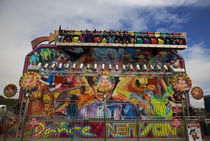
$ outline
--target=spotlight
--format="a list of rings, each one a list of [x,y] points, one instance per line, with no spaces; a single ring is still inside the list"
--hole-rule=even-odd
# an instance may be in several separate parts
[[[165,65],[163,65],[163,69],[167,71],[168,69],[169,68]]]
[[[134,65],[130,64],[130,70],[133,70],[133,66]]]
[[[126,71],[126,67],[123,63],[122,67],[123,71]]]
[[[161,69],[160,65],[157,64],[156,67],[159,72]]]
[[[90,64],[87,64],[86,68],[89,69],[90,69]]]
[[[68,69],[70,65],[68,62],[66,65],[65,63],[65,69]]]
[[[58,68],[61,69],[63,65],[62,63],[59,63]]]
[[[138,63],[136,66],[136,67],[138,71],[140,71],[140,67]]]
[[[119,69],[118,65],[115,65],[115,66],[116,71],[120,70]]]
[[[80,68],[79,66],[80,70],[82,70],[82,69],[84,65],[85,64],[80,64]]]
[[[108,68],[109,68],[110,71],[112,69],[112,65],[110,63]]]
[[[47,62],[44,66],[45,70],[47,68],[49,64]]]
[[[174,67],[171,65],[169,65],[170,70],[174,71]]]
[[[143,70],[146,71],[147,69],[147,67],[145,63],[143,66]]]
[[[105,68],[105,64],[102,64],[101,69],[104,70]]]
[[[54,63],[52,63],[51,66],[52,69],[54,69],[56,64]]]
[[[37,67],[38,66],[41,67],[42,63],[38,63]]]
[[[153,65],[150,65],[150,70],[153,71],[154,69]]]
[[[97,64],[94,64],[94,70],[98,69],[97,68]]]
[[[76,64],[74,63],[72,67],[72,69],[75,69],[76,68]]]

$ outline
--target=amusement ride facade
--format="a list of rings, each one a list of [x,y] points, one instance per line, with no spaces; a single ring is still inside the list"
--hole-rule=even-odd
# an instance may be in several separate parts
[[[99,31],[95,30],[91,31],[87,30],[65,30],[60,28],[49,36],[36,38],[32,42],[32,51],[26,56],[24,67],[23,74],[20,80],[20,93],[19,100],[21,107],[18,122],[14,128],[7,131],[12,135],[18,136],[22,139],[71,138],[102,138],[106,139],[117,138],[156,138],[183,139],[187,138],[188,128],[189,121],[185,117],[190,116],[189,105],[189,93],[192,83],[186,72],[185,65],[183,57],[178,54],[178,51],[183,50],[187,48],[186,37],[186,33],[143,32],[110,30]],[[49,44],[39,44],[44,41],[49,41]],[[199,122],[194,121],[192,125],[199,125]]]

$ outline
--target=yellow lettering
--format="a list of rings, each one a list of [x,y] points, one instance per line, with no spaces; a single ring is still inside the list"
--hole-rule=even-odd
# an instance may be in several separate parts
[[[132,129],[130,130],[134,130],[133,131],[134,136],[137,136],[138,135],[137,126],[139,126],[139,124],[131,124],[128,126]]]
[[[140,136],[146,136],[149,132],[151,129],[153,124],[151,123],[147,124],[147,125],[144,129],[140,134]]]
[[[176,135],[176,128],[172,128],[170,124],[169,123],[165,123],[165,128],[167,132],[166,133],[168,137],[170,132],[172,135]]]
[[[127,124],[121,124],[123,125],[118,125],[118,134],[124,136],[128,136],[129,132],[129,129]]]
[[[142,124],[139,124],[139,136],[141,136],[141,134],[140,134],[144,127],[144,123],[140,123]]]
[[[72,134],[73,132],[73,130],[80,130],[82,128],[80,127],[74,127],[68,131],[70,132],[68,133]]]
[[[52,132],[56,133],[56,130],[48,128],[48,129],[45,130],[44,135],[47,135],[52,133]]]
[[[92,134],[85,132],[90,130],[90,127],[87,126],[85,127],[81,130],[81,133],[84,135],[88,135],[86,136],[90,135],[89,136]]]
[[[165,123],[160,124],[162,125],[162,135],[165,136],[166,136]]]
[[[68,133],[68,129],[64,128],[57,128],[58,133],[63,132],[61,131],[66,131],[64,132]]]
[[[38,125],[35,129],[35,136],[39,136],[41,134],[43,134],[41,133],[45,130],[45,126],[40,122],[38,122],[39,127]],[[38,129],[40,126],[41,128],[41,130],[39,132]]]
[[[114,125],[114,129],[112,128],[110,124],[106,124],[106,135],[108,135],[108,131],[109,131],[112,133],[110,134],[116,136],[117,134],[117,125]]]
[[[153,130],[152,128],[153,134],[155,136],[162,136],[162,128],[161,124],[163,123],[155,123],[153,126]]]

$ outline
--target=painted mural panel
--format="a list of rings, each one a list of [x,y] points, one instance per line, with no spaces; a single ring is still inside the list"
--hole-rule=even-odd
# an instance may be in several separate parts
[[[46,115],[61,115],[70,118],[88,119],[89,118],[104,118],[104,95],[106,95],[106,118],[122,119],[139,118],[144,119],[160,117],[164,118],[172,115],[171,108],[169,102],[173,101],[181,100],[174,97],[175,91],[171,83],[173,77],[166,75],[162,76],[157,74],[145,74],[133,75],[132,73],[123,75],[123,71],[121,68],[118,72],[122,74],[117,76],[113,66],[111,70],[107,67],[102,71],[99,65],[96,70],[84,68],[79,69],[80,64],[84,64],[85,67],[88,64],[92,65],[96,63],[99,64],[120,64],[146,64],[147,66],[152,65],[154,66],[158,64],[159,66],[168,65],[166,66],[172,65],[176,68],[181,68],[181,61],[173,52],[167,51],[160,51],[136,49],[110,48],[63,48],[59,49],[41,48],[30,56],[30,65],[36,65],[41,62],[42,66],[40,70],[40,82],[33,88],[25,88],[32,94],[40,96],[33,96],[32,101],[41,100],[42,107],[46,107],[45,112]],[[74,69],[71,67],[65,69],[65,64],[76,65]],[[49,67],[44,67],[45,63],[49,63]],[[36,112],[28,113],[32,115],[36,115]],[[52,63],[55,63],[55,67],[51,67]],[[63,63],[62,67],[58,67],[60,63]],[[150,72],[152,70],[147,69],[146,72]],[[57,102],[51,103],[54,99]],[[71,110],[75,113],[73,115]]]
[[[122,68],[122,64],[135,66],[136,64],[150,66],[150,65],[163,67],[163,64],[167,66],[171,65],[175,68],[182,68],[181,60],[177,55],[169,51],[160,51],[137,49],[109,48],[41,48],[30,56],[28,67],[33,66],[38,66],[39,63],[42,63],[39,70],[35,72],[28,71],[21,78],[20,83],[24,94],[28,93],[30,96],[30,100],[28,108],[28,115],[47,116],[69,120],[75,119],[84,120],[102,118],[118,120],[134,120],[138,119],[142,120],[155,119],[171,119],[173,115],[171,103],[180,103],[182,93],[176,90],[172,84],[173,77],[165,72],[165,70],[159,70],[160,73],[149,74],[146,72],[153,72],[148,68],[142,73],[137,74],[137,68],[129,69],[125,72]],[[178,135],[179,131],[175,133],[175,129],[171,129],[171,124],[164,123],[159,125],[149,123],[140,125],[142,127],[141,131],[146,133],[133,133],[131,123],[126,123],[125,128],[122,124],[109,123],[106,125],[107,131],[107,135],[111,137],[135,137],[139,136],[144,137],[157,137],[178,136],[182,137],[182,134]],[[93,137],[103,137],[102,131],[93,132],[99,125],[102,130],[103,122],[95,123],[90,123],[86,126],[80,124],[85,123],[75,123],[75,126],[67,122],[67,126],[63,126],[61,121],[59,124],[47,122],[38,122],[38,126],[34,132],[30,127],[30,136],[35,134],[42,128],[46,128],[39,134],[43,137],[53,136],[57,137],[57,132],[62,132],[63,137],[71,137],[70,130],[79,130],[75,132],[81,132],[89,134]],[[157,125],[162,127],[164,132],[159,134],[160,131],[153,132]],[[113,66],[119,64],[119,70],[115,70],[115,67],[109,68],[109,63]],[[98,64],[97,68],[94,71],[94,64]],[[166,133],[165,128],[169,129],[170,133]],[[105,64],[105,68],[102,71],[102,64]],[[83,137],[83,134],[79,133],[77,136]],[[71,67],[65,67],[67,63]],[[146,135],[147,127],[149,131]],[[86,67],[90,64],[90,68]],[[64,127],[67,129],[59,129]],[[115,132],[119,133],[116,136]],[[80,67],[82,63],[84,66]],[[181,83],[188,83],[187,81]]]

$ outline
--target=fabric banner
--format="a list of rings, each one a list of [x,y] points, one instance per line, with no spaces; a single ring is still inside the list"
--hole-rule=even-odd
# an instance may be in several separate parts
[[[189,141],[202,141],[202,138],[200,128],[200,124],[189,124],[187,125],[188,129],[188,133]]]

